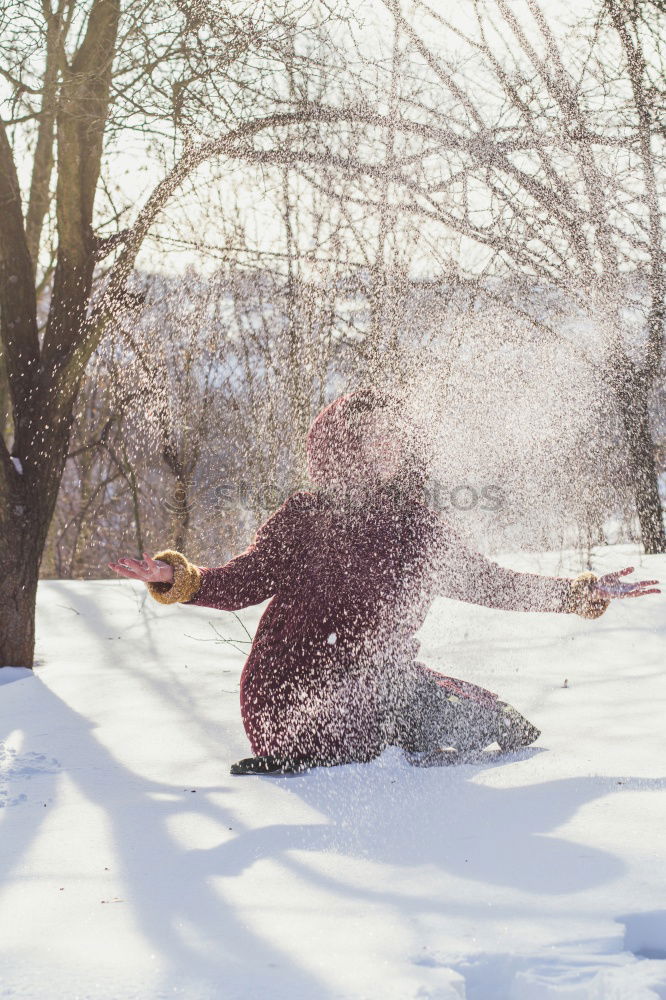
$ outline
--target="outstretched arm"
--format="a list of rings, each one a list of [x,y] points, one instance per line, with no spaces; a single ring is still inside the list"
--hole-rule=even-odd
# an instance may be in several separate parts
[[[649,588],[658,581],[640,581],[632,583],[621,583],[618,578],[632,572],[631,568],[599,577],[589,571],[574,578],[556,577],[516,571],[503,567],[467,546],[461,537],[447,524],[441,522],[433,545],[433,566],[436,577],[436,592],[444,596],[490,607],[509,610],[576,613],[586,618],[597,618],[606,611],[611,599],[660,592]]]
[[[571,581],[567,579],[520,572],[503,567],[467,546],[458,534],[447,527],[438,540],[435,561],[437,569],[438,593],[444,596],[489,607],[508,610],[559,612],[568,610],[567,606],[571,598]]]
[[[294,520],[291,497],[265,523],[258,531],[253,542],[245,551],[222,566],[216,568],[200,567],[190,562],[185,555],[174,550],[166,550],[156,553],[152,560],[144,552],[144,560],[125,560],[125,573],[121,562],[110,566],[119,572],[145,581],[152,597],[161,603],[183,603],[226,610],[235,610],[262,602],[276,593],[294,552]],[[161,569],[162,565],[170,567],[171,571]]]

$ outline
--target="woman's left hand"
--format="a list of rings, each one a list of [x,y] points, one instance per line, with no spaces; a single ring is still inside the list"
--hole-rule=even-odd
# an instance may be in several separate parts
[[[593,591],[605,598],[612,599],[641,596],[652,593],[662,593],[654,585],[660,582],[656,580],[649,580],[629,582],[620,581],[620,577],[626,576],[634,571],[634,567],[630,567],[606,574],[598,578],[593,585]]]

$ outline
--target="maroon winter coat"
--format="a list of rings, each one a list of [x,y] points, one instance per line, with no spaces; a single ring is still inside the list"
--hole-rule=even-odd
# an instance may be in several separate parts
[[[446,522],[426,506],[418,489],[396,498],[390,487],[378,486],[359,507],[341,507],[325,489],[294,492],[261,528],[247,550],[219,568],[193,567],[193,595],[182,603],[233,611],[271,599],[262,616],[241,677],[240,696],[243,722],[255,755],[314,756],[328,760],[370,759],[393,740],[386,720],[410,700],[410,692],[425,674],[460,697],[492,702],[494,694],[433,672],[415,660],[419,645],[413,634],[421,627],[434,596],[440,595],[491,607],[525,611],[560,612],[572,610],[572,580],[511,571],[468,548]],[[308,435],[309,468],[314,484],[325,484],[335,465],[354,454],[354,441],[341,442],[341,417],[349,397],[342,397],[320,414]],[[169,585],[153,584],[150,591],[159,599],[168,601]]]

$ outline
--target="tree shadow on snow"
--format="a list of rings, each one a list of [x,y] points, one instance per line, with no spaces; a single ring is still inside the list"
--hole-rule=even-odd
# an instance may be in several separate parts
[[[553,833],[595,798],[632,789],[664,789],[666,779],[576,777],[499,788],[478,778],[496,766],[506,767],[540,753],[533,748],[511,758],[489,759],[452,768],[418,769],[410,767],[393,748],[372,764],[317,769],[297,777],[226,777],[222,788],[198,788],[197,795],[184,794],[181,786],[151,781],[125,768],[96,738],[93,727],[36,677],[24,682],[32,685],[31,711],[15,721],[29,750],[43,749],[55,727],[68,733],[68,753],[61,766],[84,796],[107,814],[126,888],[124,893],[142,932],[172,969],[166,984],[179,977],[196,985],[225,982],[225,997],[236,997],[231,985],[250,975],[253,995],[275,995],[281,975],[291,996],[328,997],[327,986],[268,941],[253,933],[211,885],[212,878],[240,874],[262,859],[276,860],[305,882],[339,896],[392,905],[404,915],[440,910],[467,912],[464,902],[438,898],[437,872],[475,883],[498,885],[543,897],[579,892],[616,879],[626,870],[621,859],[609,852],[572,841]],[[271,823],[248,830],[232,809],[251,781],[269,782],[320,814],[315,823]],[[4,811],[0,875],[19,866],[49,809],[28,803]],[[234,837],[210,849],[188,850],[169,834],[168,821],[181,812],[196,812],[233,831]],[[403,885],[393,888],[370,871],[371,886],[336,871],[335,856],[427,872],[417,893]],[[174,691],[170,677],[157,675],[143,680],[191,720],[196,706],[186,690]],[[58,773],[47,771],[39,777],[39,803],[57,797]],[[140,621],[152,650],[159,653],[150,622]],[[227,794],[229,806],[222,808],[207,799],[208,793]],[[106,618],[100,608],[86,624],[94,632]],[[320,851],[331,855],[323,863],[316,856]],[[478,902],[471,902],[467,911],[478,911]],[[113,668],[113,653],[108,649],[109,670]]]
[[[234,794],[228,787],[198,788],[196,797],[179,785],[151,781],[125,768],[95,737],[93,725],[59,698],[35,675],[21,682],[30,685],[29,708],[0,730],[0,744],[11,730],[20,730],[25,752],[19,756],[30,762],[41,756],[31,749],[45,747],[54,731],[67,735],[58,742],[65,750],[52,768],[43,770],[35,787],[11,808],[2,809],[2,850],[0,854],[0,885],[6,883],[12,871],[19,869],[53,803],[57,802],[59,775],[66,774],[90,803],[104,811],[113,840],[116,863],[120,866],[124,900],[132,906],[139,929],[169,967],[164,977],[164,989],[186,986],[196,995],[201,987],[215,997],[222,982],[224,997],[244,999],[250,987],[256,997],[285,989],[294,997],[329,997],[326,984],[295,963],[292,957],[252,931],[209,883],[210,867],[201,865],[200,854],[181,847],[168,831],[168,820],[182,812],[196,812],[243,836],[243,826],[231,808],[223,808],[208,800],[206,792]],[[72,853],[86,850],[75,829],[71,833]],[[118,970],[123,971],[121,955]]]
[[[72,581],[47,581],[53,593],[61,592],[63,600],[77,612],[76,627],[87,631],[94,642],[97,669],[114,671],[128,668],[134,656],[140,655],[143,661],[141,670],[132,674],[132,682],[159,697],[164,704],[181,713],[187,721],[188,732],[196,731],[197,741],[205,740],[210,754],[219,754],[221,724],[202,717],[197,711],[198,703],[192,687],[203,674],[196,666],[199,643],[195,640],[187,657],[194,668],[190,671],[183,665],[181,649],[173,651],[166,648],[161,630],[164,617],[174,614],[177,607],[166,608],[154,602],[143,585],[135,589],[124,581],[94,581],[114,589],[114,600],[121,596],[138,613],[127,620],[115,620],[107,605],[81,588],[72,591]],[[40,630],[47,631],[53,627],[48,620],[50,606],[39,608]],[[221,691],[226,677],[214,666],[204,673],[209,677],[214,676],[217,690]],[[205,613],[211,609],[197,609],[198,615],[190,626],[192,630],[207,624]],[[244,657],[240,651],[238,667],[239,674]],[[131,643],[138,652],[128,652],[127,645]],[[237,688],[232,693],[237,704],[239,696]],[[117,618],[120,614],[114,609]]]
[[[504,886],[539,895],[557,895],[580,892],[620,877],[626,867],[614,854],[553,835],[553,831],[573,817],[580,808],[599,797],[632,789],[666,789],[666,779],[575,777],[513,787],[496,787],[473,780],[483,771],[540,753],[532,749],[510,757],[490,757],[488,762],[444,768],[414,769],[401,759],[398,751],[392,748],[372,764],[319,768],[295,778],[256,777],[235,779],[241,781],[283,782],[284,793],[297,796],[323,816],[321,824],[272,825],[246,832],[245,836],[206,853],[209,862],[217,855],[216,870],[239,872],[259,858],[282,856],[291,851],[325,851],[400,867],[430,866],[467,880]],[[383,888],[372,893],[373,899],[391,900],[405,909],[410,900]],[[337,892],[356,892],[336,882]],[[292,857],[295,868],[302,864]]]

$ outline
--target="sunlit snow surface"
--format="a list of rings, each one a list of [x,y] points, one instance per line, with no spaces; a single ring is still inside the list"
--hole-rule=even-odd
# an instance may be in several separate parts
[[[245,638],[235,616],[207,609],[157,605],[137,583],[112,580],[92,583],[47,581],[39,584],[37,666],[34,676],[16,670],[0,689],[0,998],[245,1000],[249,998],[413,1000],[647,1000],[666,996],[666,805],[664,596],[615,602],[602,619],[502,612],[439,599],[421,632],[423,659],[430,665],[488,687],[513,703],[543,730],[537,746],[513,757],[447,769],[413,769],[393,750],[372,764],[341,767],[291,777],[231,778],[228,764],[249,752],[237,709],[242,654],[215,636]],[[575,574],[546,555],[501,559],[517,569]],[[641,564],[633,549],[600,549],[596,571]],[[643,558],[637,577],[666,577],[666,557]],[[253,632],[259,608],[241,614]]]

